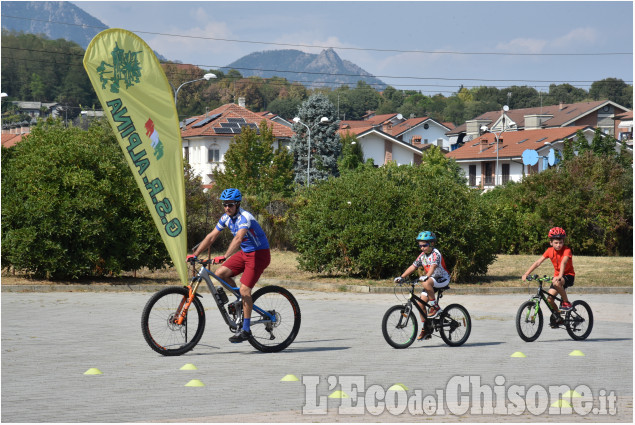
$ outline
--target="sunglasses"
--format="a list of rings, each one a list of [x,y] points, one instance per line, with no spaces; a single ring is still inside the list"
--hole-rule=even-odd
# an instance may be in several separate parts
[[[222,206],[226,208],[228,207],[232,207],[236,205],[236,203],[223,203]]]
[[[427,243],[421,243],[423,244],[419,244],[417,245],[421,248],[425,248],[431,245]]]

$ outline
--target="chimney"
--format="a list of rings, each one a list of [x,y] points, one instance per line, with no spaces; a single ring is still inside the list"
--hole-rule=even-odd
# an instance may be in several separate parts
[[[563,110],[563,103],[564,102],[560,101],[559,106],[559,110]]]
[[[480,138],[479,153],[481,153],[489,147],[487,138],[482,138],[481,140]]]
[[[238,105],[241,107],[245,108],[245,97],[239,97],[238,100]]]

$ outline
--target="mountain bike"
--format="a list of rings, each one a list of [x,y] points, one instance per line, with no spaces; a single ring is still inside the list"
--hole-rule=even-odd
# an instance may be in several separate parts
[[[401,349],[409,347],[417,339],[418,320],[414,312],[416,309],[425,319],[423,325],[426,331],[426,339],[435,336],[433,332],[438,332],[443,340],[447,345],[455,347],[464,344],[470,335],[472,325],[470,315],[464,307],[458,304],[450,304],[433,318],[429,319],[427,313],[428,304],[420,298],[414,294],[414,289],[419,279],[397,283],[395,287],[395,295],[399,298],[405,296],[405,303],[390,307],[383,317],[382,324],[382,331],[386,342],[394,348]],[[447,286],[442,288],[434,288],[438,302],[442,297],[444,292],[451,288]],[[410,289],[403,293],[401,286],[410,284]],[[425,307],[421,309],[420,303]]]
[[[591,309],[587,303],[581,300],[572,301],[572,310],[566,311],[563,319],[560,309],[554,309],[547,300],[547,297],[551,296],[547,291],[543,289],[543,282],[550,282],[553,278],[546,276],[540,278],[536,275],[526,277],[528,281],[538,281],[538,290],[536,294],[532,296],[530,300],[522,304],[517,313],[516,320],[516,327],[520,338],[527,342],[531,342],[536,340],[542,332],[544,318],[540,306],[540,302],[544,301],[551,313],[550,322],[552,328],[558,328],[564,326],[571,338],[575,340],[583,340],[587,338],[592,331],[593,323],[593,315]],[[556,301],[562,301],[558,296],[552,295]]]
[[[141,324],[143,336],[151,349],[165,356],[177,356],[186,353],[194,348],[202,337],[206,322],[205,310],[202,301],[203,296],[199,290],[202,282],[206,284],[229,330],[234,333],[242,327],[243,314],[242,299],[238,287],[233,287],[207,268],[213,262],[209,259],[205,261],[197,259],[190,262],[193,276],[188,286],[183,287],[175,286],[162,289],[149,299],[143,310]],[[294,340],[298,334],[301,322],[301,314],[298,302],[289,291],[281,287],[271,285],[259,289],[252,294],[253,306],[251,321],[252,336],[248,341],[254,347],[263,352],[278,352],[288,347]],[[230,302],[225,290],[237,298]],[[212,279],[219,284],[213,285]],[[201,267],[196,270],[197,263]]]

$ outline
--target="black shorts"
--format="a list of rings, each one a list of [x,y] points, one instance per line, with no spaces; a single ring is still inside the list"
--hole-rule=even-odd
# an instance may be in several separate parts
[[[565,289],[574,285],[575,276],[573,275],[565,275],[563,276],[564,280],[564,284],[563,286]],[[550,287],[550,289],[554,288],[553,283]]]

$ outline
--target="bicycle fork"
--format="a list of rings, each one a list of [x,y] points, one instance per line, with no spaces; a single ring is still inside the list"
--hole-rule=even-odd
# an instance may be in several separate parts
[[[531,299],[535,301],[535,304],[533,308],[529,309],[528,310],[526,316],[526,321],[533,323],[531,324],[535,323],[535,319],[539,312],[540,298],[535,298],[535,297]]]

